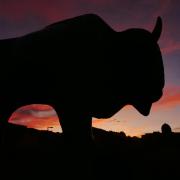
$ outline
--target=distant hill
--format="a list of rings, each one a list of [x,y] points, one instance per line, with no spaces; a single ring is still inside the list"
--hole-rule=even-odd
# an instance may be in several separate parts
[[[8,124],[6,130],[2,135],[1,140],[2,140],[0,149],[1,165],[0,175],[5,175],[8,179],[13,174],[14,177],[21,178],[27,177],[55,178],[58,176],[59,178],[73,176],[73,172],[79,175],[85,174],[84,179],[87,174],[86,170],[91,169],[92,179],[103,179],[107,178],[112,179],[137,179],[174,178],[179,175],[180,149],[180,134],[176,133],[165,134],[158,132],[156,132],[142,136],[142,138],[132,137],[128,137],[122,132],[118,133],[114,132],[109,132],[101,129],[93,128],[94,138],[95,136],[94,144],[88,150],[72,146],[70,147],[65,144],[63,137],[61,133],[54,133],[50,131],[41,131],[24,127],[22,126],[12,124]],[[91,164],[89,169],[89,164]]]

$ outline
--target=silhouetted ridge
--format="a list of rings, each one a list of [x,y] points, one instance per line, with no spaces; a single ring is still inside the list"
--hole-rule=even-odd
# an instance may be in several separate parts
[[[126,179],[130,178],[137,179],[141,179],[168,178],[175,178],[179,173],[179,166],[175,163],[180,161],[179,155],[180,147],[180,133],[176,133],[172,132],[170,136],[164,136],[164,134],[160,132],[149,133],[142,136],[142,138],[124,136],[126,135],[123,133],[109,132],[101,129],[93,128],[94,136],[95,138],[93,147],[91,151],[92,157],[92,175],[93,179],[102,178],[121,178]],[[26,128],[22,126],[12,124],[8,124],[6,136],[5,136],[3,149],[0,150],[1,162],[4,165],[1,170],[1,175],[8,169],[9,172],[14,172],[15,177],[33,176],[42,177],[57,177],[57,173],[61,179],[66,172],[70,173],[75,171],[79,172],[79,163],[82,157],[69,159],[70,153],[74,154],[75,147],[69,151],[68,147],[64,141],[62,134]],[[83,158],[89,156],[86,154]],[[47,170],[47,173],[43,172]]]

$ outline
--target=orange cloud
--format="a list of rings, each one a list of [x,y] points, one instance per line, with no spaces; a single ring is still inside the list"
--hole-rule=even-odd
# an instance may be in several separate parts
[[[171,108],[175,106],[179,106],[180,104],[180,86],[170,86],[172,87],[168,87],[164,90],[164,94],[163,96],[158,102],[154,104],[154,107],[157,111],[160,107],[160,109],[165,108]]]
[[[46,129],[49,127],[60,127],[59,124],[59,119],[56,113],[52,107],[48,105],[32,104],[34,105],[28,105],[20,108],[15,111],[11,116],[9,120],[10,123],[24,125],[30,128],[42,129]]]
[[[56,129],[61,129],[60,128],[59,120],[57,116],[45,118],[41,117],[43,118],[37,118],[30,115],[22,115],[15,112],[11,117],[9,121],[10,122],[16,124],[23,125],[29,128],[33,128],[43,130],[43,129],[47,130],[49,128],[47,127],[52,127]],[[54,130],[56,131],[58,130]]]

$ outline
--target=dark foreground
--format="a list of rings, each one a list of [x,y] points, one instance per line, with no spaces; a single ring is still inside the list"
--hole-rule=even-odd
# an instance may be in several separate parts
[[[0,162],[1,166],[0,173],[0,179],[25,179],[29,178],[34,179],[40,178],[41,179],[67,179],[71,178],[88,179],[145,179],[179,179],[180,149],[180,135],[176,133],[167,134],[157,133],[146,135],[141,138],[133,138],[127,137],[122,133],[107,132],[99,129],[94,129],[95,141],[88,147],[81,147],[77,145],[68,145],[64,142],[62,134],[49,132],[50,131],[40,131],[19,126],[9,124],[6,132],[3,136],[0,152]]]

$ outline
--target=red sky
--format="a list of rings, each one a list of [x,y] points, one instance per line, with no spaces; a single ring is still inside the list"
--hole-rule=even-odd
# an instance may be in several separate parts
[[[39,129],[48,129],[48,127],[54,127],[50,129],[56,132],[57,131],[61,131],[61,129],[59,123],[59,119],[55,111],[52,107],[45,105],[28,105],[30,106],[26,106],[22,107],[12,114],[12,115],[9,121],[13,123],[20,124]],[[143,121],[138,121],[136,116],[139,114],[135,109],[129,106],[126,106],[123,111],[123,112],[122,118],[118,113],[111,118],[107,119],[94,119],[93,122],[93,126],[101,128],[108,130],[120,131],[124,129],[124,131],[128,132],[129,135],[142,135],[140,134],[147,132],[143,130],[148,127],[144,127],[139,123]],[[161,117],[161,118],[165,118],[163,114],[164,114],[165,111],[173,110],[177,108],[180,104],[180,86],[176,86],[178,87],[170,87],[166,89],[165,88],[164,95],[160,101],[156,102],[153,106],[151,115],[152,119],[153,120],[157,115]],[[177,123],[172,120],[170,120],[171,124],[179,124],[178,128],[179,126],[180,128],[180,122],[178,123]],[[148,117],[140,117],[143,115],[138,115],[138,118],[144,118],[144,121],[147,121],[147,118]],[[132,119],[133,120],[137,127],[131,127],[132,123]],[[129,119],[129,123],[127,119],[125,125],[123,125],[124,121],[124,120],[124,119],[121,118]],[[158,129],[153,129],[154,125],[153,123],[153,127],[148,130],[150,131],[156,130]],[[160,125],[158,120],[157,118],[157,122],[153,122],[159,124],[159,128],[160,130]],[[177,126],[173,126],[175,127],[173,128],[177,130]],[[151,119],[149,120],[149,123],[151,123]]]
[[[176,131],[180,126],[180,100],[180,32],[180,27],[179,23],[180,13],[180,1],[176,0],[153,0],[149,1],[145,0],[110,0],[112,1],[104,0],[60,0],[37,0],[8,0],[4,1],[0,1],[0,39],[8,38],[22,35],[39,29],[51,23],[86,13],[94,13],[99,15],[116,30],[119,31],[134,27],[144,28],[151,31],[153,29],[157,16],[161,16],[163,20],[163,32],[159,44],[162,51],[164,61],[165,69],[166,84],[163,98],[158,103],[154,104],[150,116],[144,117],[138,114],[136,110],[130,107],[126,107],[111,118],[106,120],[94,120],[94,126],[110,130],[119,131],[123,130],[129,135],[136,135],[155,130],[160,130],[161,123],[168,122]],[[55,111],[48,106],[42,106],[35,105],[23,107],[14,112],[10,119],[11,122],[17,123],[40,129],[45,129],[52,126],[54,131],[59,130],[59,123]]]

